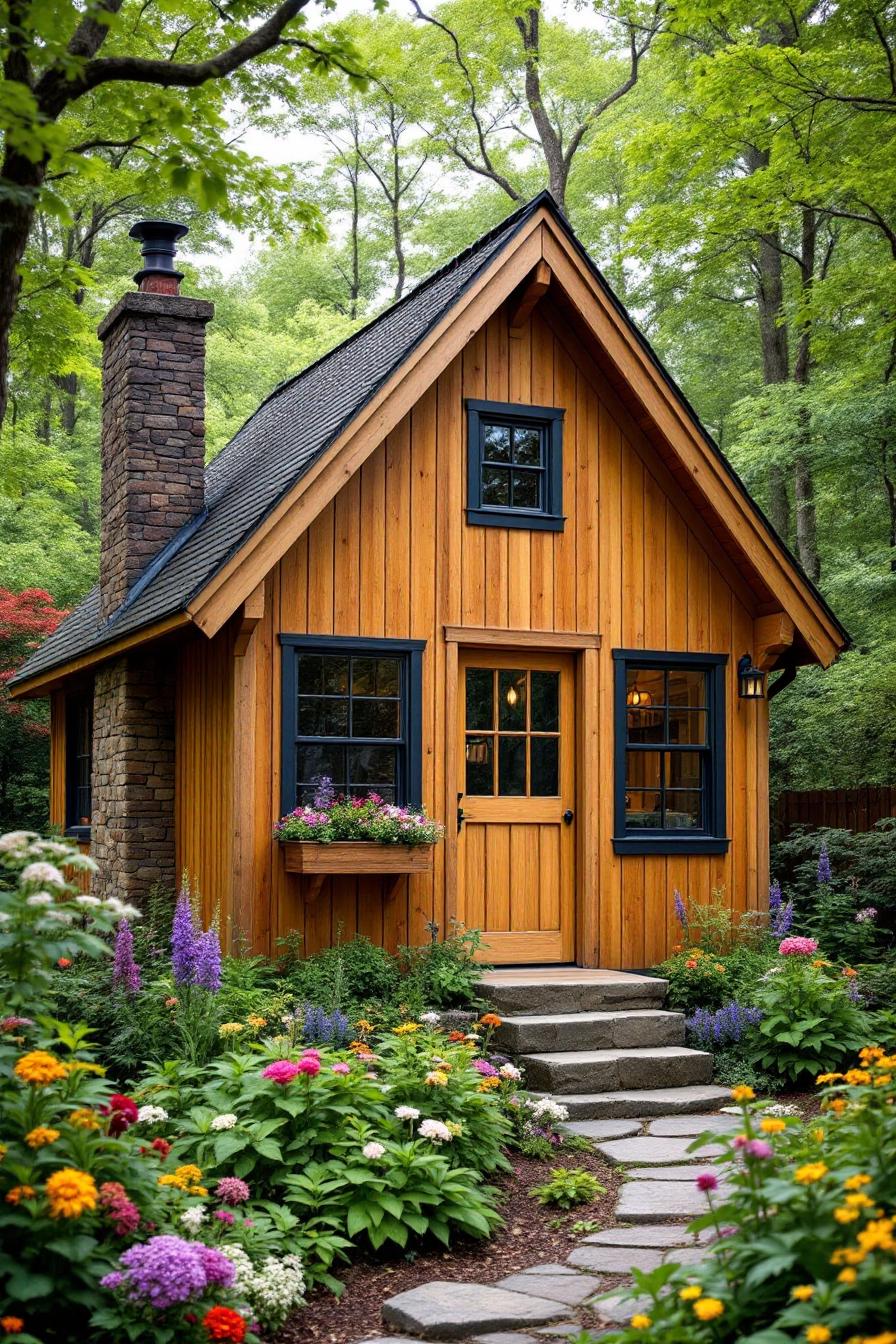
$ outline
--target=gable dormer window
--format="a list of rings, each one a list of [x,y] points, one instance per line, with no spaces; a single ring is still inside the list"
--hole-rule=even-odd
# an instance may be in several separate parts
[[[561,531],[565,522],[562,510],[562,435],[564,411],[560,409],[470,399],[466,402],[468,421],[468,467],[467,522],[473,525]]]

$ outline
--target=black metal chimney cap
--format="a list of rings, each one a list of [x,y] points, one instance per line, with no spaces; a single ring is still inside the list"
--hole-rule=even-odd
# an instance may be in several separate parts
[[[134,276],[138,283],[147,276],[161,273],[175,278],[179,281],[183,277],[182,273],[175,271],[173,261],[176,251],[176,243],[188,233],[188,227],[184,224],[163,220],[149,219],[136,222],[129,231],[129,237],[142,241],[141,251],[144,261],[144,268]]]

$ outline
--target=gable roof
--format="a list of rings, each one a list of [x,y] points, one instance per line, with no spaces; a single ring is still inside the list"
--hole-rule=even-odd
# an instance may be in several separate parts
[[[556,221],[563,236],[667,389],[736,489],[744,511],[750,514],[817,608],[826,614],[841,649],[850,637],[780,539],[580,243],[548,192],[542,192],[323,357],[274,389],[205,471],[205,507],[155,558],[108,622],[100,621],[97,586],[17,672],[9,685],[22,693],[55,671],[95,660],[118,647],[196,619],[190,604],[234,562],[286,499],[348,431],[378,395],[491,268],[513,252],[537,215]],[[196,621],[210,635],[223,621],[212,626]]]

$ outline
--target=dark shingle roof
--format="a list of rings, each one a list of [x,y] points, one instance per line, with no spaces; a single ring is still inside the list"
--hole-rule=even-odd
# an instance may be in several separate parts
[[[119,610],[106,624],[99,623],[99,590],[95,588],[19,670],[11,686],[182,611],[244,543],[291,487],[299,480],[460,297],[475,278],[511,240],[537,208],[547,205],[569,236],[603,290],[617,308],[631,332],[690,415],[694,425],[735,483],[747,510],[751,511],[849,644],[851,638],[757,504],[578,239],[548,192],[541,193],[318,361],[276,388],[205,471],[206,509],[170,542],[136,583]]]
[[[325,356],[275,389],[205,470],[206,507],[199,519],[186,526],[153,562],[109,622],[99,624],[99,588],[94,589],[20,669],[13,681],[22,681],[183,610],[358,413],[464,292],[472,281],[518,231],[545,198],[544,192],[504,221]]]

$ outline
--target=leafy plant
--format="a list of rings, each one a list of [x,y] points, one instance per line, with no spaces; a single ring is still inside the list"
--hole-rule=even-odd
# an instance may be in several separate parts
[[[764,1015],[750,1041],[752,1061],[762,1070],[792,1081],[834,1067],[849,1053],[856,1050],[867,1037],[868,1022],[865,1014],[850,995],[847,980],[821,958],[814,958],[810,951],[781,956],[757,987],[755,1003]],[[790,940],[807,943],[814,948],[812,940]]]
[[[896,947],[896,817],[879,821],[870,832],[858,832],[828,828],[813,830],[799,826],[773,848],[773,866],[795,901],[802,919],[832,957],[850,962],[871,961],[887,949]],[[830,876],[826,882],[819,882],[818,865],[822,845],[828,857]]]
[[[385,802],[381,796],[371,791],[365,798],[334,796],[330,780],[322,779],[312,804],[298,807],[281,819],[275,827],[275,837],[281,840],[310,841],[327,844],[337,841],[364,841],[412,846],[434,844],[444,836],[444,826],[428,817],[423,809],[411,808]]]
[[[358,935],[344,942],[341,936],[341,929],[337,929],[334,945],[303,959],[298,956],[299,947],[290,947],[282,963],[286,987],[302,1003],[316,1004],[329,1013],[340,1011],[357,1017],[372,1004],[395,1001],[399,991],[399,968],[395,958],[365,937]]]
[[[403,946],[400,950],[400,962],[407,978],[407,992],[412,1001],[416,998],[421,1005],[439,1008],[464,1007],[480,1003],[478,988],[483,973],[489,969],[488,965],[476,959],[483,942],[481,933],[451,918],[446,936],[439,942],[437,925],[431,926],[432,942],[418,947]]]
[[[581,1168],[553,1168],[550,1174],[552,1179],[531,1189],[529,1193],[543,1205],[556,1205],[566,1210],[579,1204],[591,1202],[599,1195],[605,1193],[605,1188],[594,1175]]]

